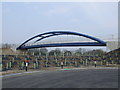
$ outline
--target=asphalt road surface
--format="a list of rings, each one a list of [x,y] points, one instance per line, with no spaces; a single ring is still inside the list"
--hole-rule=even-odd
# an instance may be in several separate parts
[[[2,87],[5,88],[118,88],[118,69],[76,69],[74,70],[61,70],[57,71],[41,72],[29,73],[19,74],[21,75],[7,76],[2,78]]]

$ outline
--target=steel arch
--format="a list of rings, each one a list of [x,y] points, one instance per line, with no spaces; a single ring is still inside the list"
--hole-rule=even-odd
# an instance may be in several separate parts
[[[28,49],[35,48],[50,47],[54,47],[69,46],[106,46],[106,42],[103,41],[97,38],[87,35],[75,32],[67,31],[54,31],[52,32],[48,32],[37,35],[27,40],[18,47],[17,50],[22,49]],[[98,42],[83,42],[69,43],[62,43],[48,44],[35,45],[29,46],[25,46],[25,44],[31,40],[36,38],[39,37],[41,38],[35,41],[36,42],[37,42],[41,40],[52,36],[56,36],[57,35],[73,35],[82,36],[88,38],[92,40],[96,41]]]

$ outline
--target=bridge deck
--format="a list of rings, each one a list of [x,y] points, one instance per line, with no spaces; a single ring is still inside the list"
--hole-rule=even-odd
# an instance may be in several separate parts
[[[19,47],[16,49],[26,49],[37,48],[50,47],[57,47],[70,46],[106,46],[106,44],[103,44],[95,42],[81,42],[83,43],[79,42],[75,42],[77,43],[61,43],[47,44],[42,44],[38,45],[26,46]]]

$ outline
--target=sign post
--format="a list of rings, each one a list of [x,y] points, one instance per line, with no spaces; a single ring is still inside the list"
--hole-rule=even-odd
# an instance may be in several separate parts
[[[63,62],[61,62],[61,69],[63,69]]]
[[[26,60],[26,72],[27,70],[28,64],[28,60]]]

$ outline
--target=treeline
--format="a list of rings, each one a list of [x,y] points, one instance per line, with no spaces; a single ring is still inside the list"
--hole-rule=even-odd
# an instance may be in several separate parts
[[[31,49],[23,52],[28,55],[32,55],[39,56],[37,55],[41,56],[45,56],[46,54],[50,56],[60,56],[64,55],[65,56],[78,55],[78,56],[81,55],[96,55],[94,56],[98,55],[98,56],[106,54],[108,52],[106,52],[101,49],[91,50],[83,48],[80,48],[74,51],[70,50],[62,50],[57,48],[54,50],[47,51],[49,50],[45,48],[41,48],[43,49]]]
[[[1,48],[11,48],[17,46],[17,44],[13,44],[3,43],[1,46]]]
[[[38,48],[36,49],[30,49],[26,51],[22,51],[23,54],[32,55],[39,56],[37,55],[45,56],[47,54],[50,56],[55,56],[55,55],[59,56],[64,54],[65,56],[76,55],[102,55],[106,53],[108,52],[101,50],[103,49],[95,49],[91,50],[86,48],[80,48],[76,50],[72,51],[73,50],[69,50],[65,49],[67,50],[62,50],[58,48],[57,48],[53,50],[49,50],[46,48]],[[4,43],[6,44],[2,44],[2,48],[17,48],[18,45],[16,44],[12,44]]]

